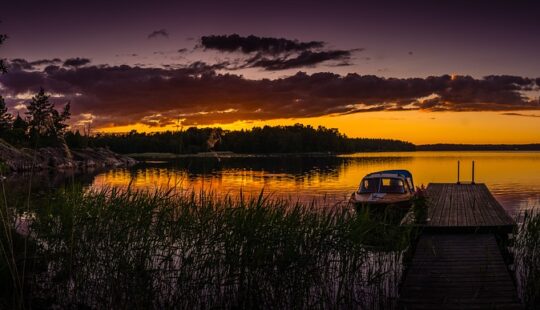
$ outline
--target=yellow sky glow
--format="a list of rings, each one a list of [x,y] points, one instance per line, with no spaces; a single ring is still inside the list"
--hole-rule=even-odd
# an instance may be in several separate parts
[[[241,121],[229,124],[214,124],[209,127],[219,127],[230,130],[247,129],[257,126],[264,126],[291,125],[297,123],[315,126],[321,125],[330,128],[336,128],[350,137],[383,138],[399,139],[412,142],[416,144],[443,143],[482,143],[491,144],[506,143],[511,144],[534,143],[540,143],[540,122],[538,118],[530,117],[503,115],[497,112],[442,112],[400,111],[398,112],[374,112],[335,116],[327,116],[311,118],[287,119],[279,119],[267,121],[255,121],[251,122]],[[176,126],[162,127],[158,128],[140,124],[102,128],[99,132],[128,132],[133,129],[142,132],[176,130]]]

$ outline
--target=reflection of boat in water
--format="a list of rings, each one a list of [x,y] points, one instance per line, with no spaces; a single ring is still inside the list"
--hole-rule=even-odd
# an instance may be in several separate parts
[[[368,174],[363,178],[357,191],[352,194],[350,201],[358,207],[363,206],[385,206],[394,205],[400,207],[410,207],[411,200],[415,192],[412,174],[406,170],[386,170]]]

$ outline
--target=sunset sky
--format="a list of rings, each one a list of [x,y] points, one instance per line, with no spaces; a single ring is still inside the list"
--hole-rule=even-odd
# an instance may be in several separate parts
[[[10,72],[0,77],[0,90],[12,113],[24,112],[24,104],[43,86],[59,108],[69,100],[72,105],[72,129],[91,123],[95,131],[158,131],[191,126],[218,126],[228,129],[299,123],[334,127],[352,137],[396,138],[419,143],[540,143],[540,3],[536,1],[330,1],[318,5],[312,1],[9,1],[2,4],[0,31],[10,37],[0,48],[0,57],[7,60]]]

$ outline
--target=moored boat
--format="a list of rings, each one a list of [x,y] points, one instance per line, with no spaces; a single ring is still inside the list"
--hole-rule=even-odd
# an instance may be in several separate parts
[[[406,170],[386,170],[367,174],[362,180],[357,191],[351,195],[351,203],[358,207],[365,206],[376,207],[395,206],[405,208],[410,207],[415,191],[412,174]]]

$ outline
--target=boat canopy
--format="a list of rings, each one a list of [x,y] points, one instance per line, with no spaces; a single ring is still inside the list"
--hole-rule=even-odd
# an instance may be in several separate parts
[[[383,170],[385,171],[381,171],[370,173],[366,176],[368,176],[376,174],[396,174],[406,178],[411,178],[412,180],[412,174],[407,170]]]
[[[385,171],[380,171],[371,173],[365,176],[368,177],[369,177],[373,175],[382,174],[394,174],[402,177],[410,181],[410,185],[412,190],[414,190],[414,186],[412,174],[407,170],[383,170]]]

